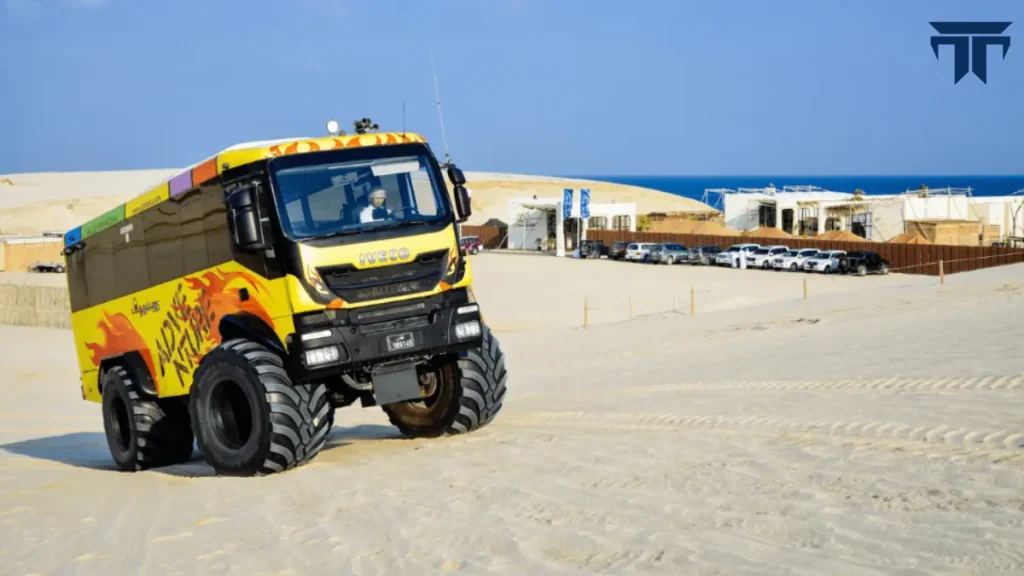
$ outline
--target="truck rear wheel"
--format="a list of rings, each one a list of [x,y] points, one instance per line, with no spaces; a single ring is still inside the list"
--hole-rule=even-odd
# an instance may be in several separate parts
[[[138,386],[127,370],[118,364],[105,370],[102,381],[102,412],[106,437],[113,459],[120,469],[127,471],[136,471],[186,462],[192,455],[194,438],[190,428],[188,411],[185,405],[147,399],[140,395]]]
[[[197,443],[205,459],[219,474],[248,476],[268,474],[287,470],[306,463],[313,459],[324,445],[333,421],[333,409],[329,404],[327,390],[323,384],[293,384],[281,357],[259,343],[244,339],[234,339],[223,343],[206,355],[195,372],[191,394],[190,409],[195,427]]]
[[[424,398],[419,401],[403,402],[382,406],[391,421],[404,435],[415,437],[436,437],[445,434],[456,434],[467,433],[482,427],[492,421],[501,408],[506,389],[507,373],[504,355],[497,339],[486,325],[482,325],[483,342],[480,348],[471,350],[432,371],[420,374],[421,388],[424,392]]]

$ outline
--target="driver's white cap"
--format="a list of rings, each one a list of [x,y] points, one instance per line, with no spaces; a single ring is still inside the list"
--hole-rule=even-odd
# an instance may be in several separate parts
[[[385,190],[379,188],[370,192],[369,197],[370,199],[377,198],[385,198],[386,194]]]

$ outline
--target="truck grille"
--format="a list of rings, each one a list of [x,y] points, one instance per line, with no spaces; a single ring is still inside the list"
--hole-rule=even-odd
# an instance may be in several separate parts
[[[329,289],[343,301],[357,303],[430,291],[436,286],[443,276],[447,266],[449,253],[446,249],[421,254],[412,262],[359,270],[352,264],[319,268],[318,271]]]

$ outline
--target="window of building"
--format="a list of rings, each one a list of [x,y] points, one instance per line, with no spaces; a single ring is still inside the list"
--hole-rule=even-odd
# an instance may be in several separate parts
[[[603,216],[595,216],[588,219],[588,228],[596,230],[606,230],[608,226],[607,217]]]
[[[613,230],[620,231],[628,231],[630,228],[630,216],[626,215],[613,216]]]

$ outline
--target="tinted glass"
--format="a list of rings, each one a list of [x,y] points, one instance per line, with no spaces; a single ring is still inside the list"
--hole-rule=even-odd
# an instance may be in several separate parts
[[[386,157],[285,167],[275,171],[279,212],[286,236],[297,239],[354,233],[371,228],[399,226],[441,221],[448,217],[445,185],[437,181],[427,154]]]

